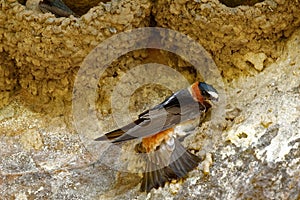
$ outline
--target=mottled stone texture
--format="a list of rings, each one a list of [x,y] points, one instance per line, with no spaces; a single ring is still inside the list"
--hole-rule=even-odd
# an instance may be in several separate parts
[[[300,7],[300,3],[292,0],[280,1],[275,1],[269,0],[258,3],[253,6],[240,6],[231,8],[221,4],[218,0],[206,1],[191,1],[187,0],[175,1],[170,1],[158,0],[155,5],[153,11],[158,26],[166,27],[177,30],[190,36],[198,41],[212,54],[216,63],[223,73],[223,75],[229,79],[233,79],[237,74],[248,73],[254,74],[261,70],[262,66],[266,67],[270,63],[277,59],[280,55],[282,47],[286,38],[290,36],[291,34],[300,23],[300,14],[298,11]],[[254,58],[263,54],[265,58],[258,61],[252,61],[246,53],[251,53]]]

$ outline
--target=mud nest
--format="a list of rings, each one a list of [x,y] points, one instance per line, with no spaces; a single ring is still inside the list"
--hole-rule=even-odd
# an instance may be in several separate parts
[[[81,11],[82,17],[71,16],[58,18],[52,13],[43,13],[38,9],[16,0],[5,1],[1,0],[0,24],[0,48],[2,57],[0,87],[1,106],[7,105],[16,90],[20,91],[33,106],[50,107],[50,103],[56,102],[56,107],[61,108],[71,103],[74,79],[83,60],[95,46],[115,34],[131,29],[153,25],[174,29],[191,37],[201,44],[212,56],[225,80],[232,80],[242,75],[257,74],[279,57],[286,39],[300,25],[299,12],[300,4],[290,0],[268,0],[261,2],[252,1],[246,5],[237,4],[233,7],[224,1],[220,2],[216,0],[208,1],[190,1],[186,0],[174,1],[165,1],[159,0],[154,2],[149,0],[134,1],[128,0],[112,1],[108,2],[92,1],[88,4],[65,1],[75,12]],[[124,73],[136,65],[151,61],[155,61],[155,57],[164,60],[158,62],[166,64],[176,69],[190,65],[181,58],[168,52],[140,50],[142,51],[132,52],[112,64],[103,80],[99,82],[99,104],[108,107],[109,97],[111,89]],[[190,67],[180,72],[188,74],[190,81],[198,77]]]

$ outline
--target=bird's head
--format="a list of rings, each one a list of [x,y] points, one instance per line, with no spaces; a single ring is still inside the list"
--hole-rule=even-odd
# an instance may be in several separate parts
[[[208,84],[203,82],[199,82],[198,85],[198,87],[201,92],[201,94],[204,99],[205,100],[218,101],[219,97],[217,90],[212,86]]]

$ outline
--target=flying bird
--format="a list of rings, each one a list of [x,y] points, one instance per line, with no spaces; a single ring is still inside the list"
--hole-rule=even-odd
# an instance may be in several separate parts
[[[100,137],[95,139],[95,141],[111,141],[113,144],[135,139],[142,138],[142,142],[136,145],[135,150],[139,153],[146,155],[146,165],[141,184],[141,191],[149,192],[153,188],[164,187],[165,183],[175,179],[181,178],[198,166],[201,159],[184,148],[180,141],[184,137],[199,125],[199,118],[205,114],[211,106],[211,101],[218,101],[219,94],[214,87],[204,82],[196,82],[187,88],[178,91],[159,104],[150,109],[145,111],[139,115],[137,120],[125,126],[107,133]]]

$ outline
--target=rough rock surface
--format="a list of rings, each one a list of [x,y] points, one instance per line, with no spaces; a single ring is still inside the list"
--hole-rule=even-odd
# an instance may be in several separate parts
[[[137,158],[131,154],[134,141],[124,144],[120,153],[109,149],[105,152],[99,152],[99,160],[95,160],[70,121],[72,116],[62,110],[66,105],[65,101],[71,102],[74,77],[83,59],[96,44],[115,33],[148,24],[151,6],[150,1],[114,1],[109,4],[102,4],[93,8],[80,18],[56,18],[51,14],[42,14],[35,10],[28,9],[13,0],[1,1],[0,22],[0,100],[3,107],[0,111],[0,187],[1,199],[207,199],[300,199],[300,118],[300,39],[298,2],[282,1],[264,1],[251,7],[243,6],[229,9],[215,1],[163,1],[159,1],[154,4],[154,14],[158,24],[180,30],[201,42],[212,54],[223,73],[226,93],[226,115],[219,127],[214,127],[208,117],[197,133],[186,138],[183,144],[204,159],[200,166],[189,174],[186,179],[168,184],[164,188],[152,191],[148,194],[139,192],[140,175],[115,170],[120,165],[138,168],[140,163],[131,163]],[[140,50],[125,55],[112,64],[99,82],[99,92],[107,94],[99,96],[98,102],[103,113],[109,114],[109,92],[113,86],[128,69],[145,62],[156,62],[169,65],[183,73],[187,73],[186,78],[192,82],[197,76],[183,60],[165,52]],[[160,86],[146,86],[135,91],[130,108],[136,113],[158,102],[171,92]],[[38,102],[43,107],[47,106],[56,116],[34,111]],[[105,117],[101,122],[107,130],[115,127],[112,117]],[[188,17],[188,13],[200,17],[198,21]],[[177,80],[168,80],[170,84],[177,84]],[[273,63],[267,66],[265,62],[271,59]],[[51,106],[50,101],[56,101],[55,107]],[[130,157],[123,156],[126,152]],[[228,24],[222,24],[227,20]]]

